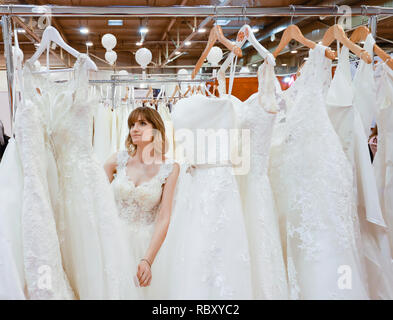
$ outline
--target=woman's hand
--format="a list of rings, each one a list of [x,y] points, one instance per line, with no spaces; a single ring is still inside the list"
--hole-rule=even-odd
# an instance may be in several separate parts
[[[152,277],[151,269],[149,263],[145,260],[141,260],[138,266],[137,276],[141,287],[146,287],[150,285]]]

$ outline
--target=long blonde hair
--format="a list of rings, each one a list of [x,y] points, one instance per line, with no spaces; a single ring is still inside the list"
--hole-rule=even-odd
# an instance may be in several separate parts
[[[153,137],[154,151],[161,154],[163,159],[167,149],[167,143],[166,139],[165,126],[163,121],[160,115],[156,110],[149,107],[138,107],[132,111],[128,118],[128,125],[129,131],[133,125],[141,118],[152,124],[154,130]],[[129,133],[125,142],[125,146],[131,153],[131,155],[135,155],[137,147],[133,142],[130,133]],[[157,132],[158,129],[159,135]]]

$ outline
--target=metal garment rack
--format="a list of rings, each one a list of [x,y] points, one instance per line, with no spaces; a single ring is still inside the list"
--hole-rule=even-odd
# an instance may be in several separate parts
[[[179,6],[157,7],[135,6],[84,7],[80,6],[66,6],[46,5],[42,6],[32,5],[0,5],[0,9],[4,47],[6,58],[7,76],[9,99],[11,111],[11,118],[13,115],[12,104],[13,98],[12,94],[13,72],[11,18],[13,16],[47,16],[60,17],[58,16],[89,17],[99,16],[106,17],[138,17],[142,16],[147,17],[244,17],[285,16],[289,17],[300,16],[343,16],[347,13],[340,11],[338,6],[300,6],[278,7],[256,7],[234,6]],[[376,26],[376,15],[393,15],[393,7],[369,6],[362,6],[358,7],[351,7],[351,16],[369,16]]]
[[[174,6],[160,7],[138,6],[110,6],[104,7],[88,6],[84,7],[72,6],[62,6],[50,5],[46,6],[30,5],[0,5],[0,15],[19,16],[39,16],[45,14],[50,14],[53,16],[82,16],[86,17],[97,16],[104,16],[109,17],[113,16],[164,17],[206,17],[210,16],[223,17],[253,17],[276,16],[341,16],[346,14],[337,10],[337,6],[301,6],[279,7],[257,7],[235,6]],[[352,15],[363,15],[368,16],[386,14],[393,15],[393,8],[377,6],[361,6],[351,8]]]
[[[130,78],[129,76],[119,75],[111,75],[111,80],[89,80],[89,84],[93,85],[96,84],[111,84],[111,88],[112,104],[114,104],[115,100],[115,87],[119,85],[129,85],[152,84],[162,84],[167,83],[174,84],[178,84],[179,86],[183,83],[190,84],[194,83],[195,84],[199,84],[205,82],[210,82],[214,80],[210,77],[202,77],[199,79],[190,80],[186,79],[179,79],[175,78],[169,79],[170,78],[164,79],[156,79],[152,78],[140,79]],[[160,75],[155,75],[158,76]]]

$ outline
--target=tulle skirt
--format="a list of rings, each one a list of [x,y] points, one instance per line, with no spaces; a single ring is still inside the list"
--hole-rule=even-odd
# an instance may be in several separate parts
[[[162,274],[163,284],[161,293],[162,299],[252,299],[251,271],[248,241],[238,188],[230,167],[214,167],[196,168],[190,173],[186,172],[186,166],[182,166],[178,181],[172,217],[167,236],[162,248],[161,256],[162,260],[159,270]]]

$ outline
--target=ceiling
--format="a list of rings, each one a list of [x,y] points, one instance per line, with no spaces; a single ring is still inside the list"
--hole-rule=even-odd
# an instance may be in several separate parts
[[[153,56],[153,63],[149,72],[176,72],[176,68],[195,65],[206,45],[210,29],[215,21],[214,17],[207,25],[205,33],[196,33],[189,46],[181,47],[181,55],[175,55],[176,47],[193,32],[192,28],[198,26],[205,18],[176,18],[144,17],[118,18],[124,21],[122,26],[108,26],[108,20],[116,18],[92,17],[54,17],[51,24],[58,29],[66,42],[80,52],[87,52],[86,42],[92,42],[93,46],[88,48],[90,54],[100,68],[113,68],[107,64],[103,62],[105,51],[101,43],[102,36],[107,33],[115,34],[118,43],[114,49],[118,56],[116,64],[116,69],[124,69],[138,66],[134,56],[136,51],[141,47],[136,44],[141,40],[140,27],[145,26],[149,29],[142,46],[151,49]],[[256,26],[260,30],[254,34],[267,49],[274,50],[280,39],[280,33],[276,34],[273,40],[270,35],[275,28],[290,24],[290,18],[286,17],[246,18],[239,18],[219,19],[221,23],[228,23],[221,28],[228,39],[235,39],[238,30],[246,22],[251,26]],[[151,6],[165,6],[184,5],[188,6],[211,5],[221,5],[224,1],[188,0],[157,0],[135,1],[122,0],[114,1],[92,0],[58,0],[53,1],[29,0],[18,0],[4,2],[18,4],[84,6],[112,6],[116,5]],[[300,18],[294,20],[305,36],[315,41],[320,40],[327,27],[335,22],[335,18],[326,18],[322,20],[317,17]],[[24,18],[23,23],[29,32],[19,34],[19,40],[26,58],[34,53],[35,47],[32,42],[37,42],[43,33],[37,23],[37,18]],[[228,5],[241,6],[261,6],[265,7],[297,5],[331,5],[333,1],[235,1],[227,1]],[[393,18],[385,17],[377,23],[377,41],[380,46],[389,52],[393,52]],[[278,58],[278,64],[285,64],[289,67],[295,67],[300,64],[307,51],[299,46],[297,54],[284,51]],[[259,63],[260,58],[252,47],[243,49],[243,58],[239,64],[254,66]],[[338,4],[345,4],[353,6],[368,5],[390,5],[385,1],[334,1]],[[62,65],[71,63],[66,56],[60,56],[58,48],[57,55],[52,58],[53,62]],[[89,31],[86,35],[80,32],[81,27],[87,27]],[[2,54],[0,64],[4,69],[5,62]],[[168,63],[168,56],[174,59]],[[363,21],[360,16],[356,21]],[[3,44],[0,49],[3,53]]]

